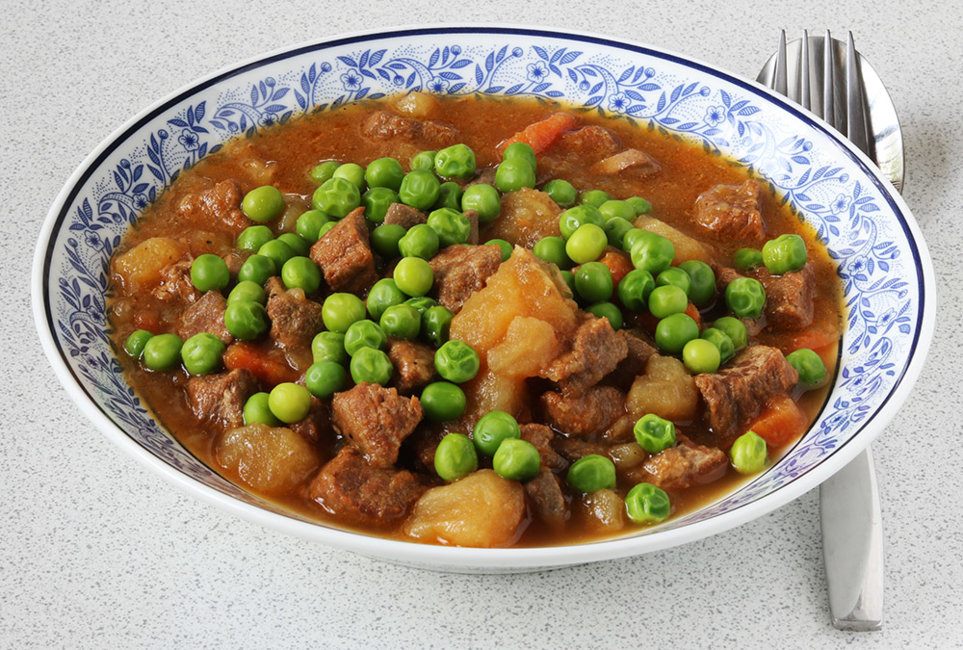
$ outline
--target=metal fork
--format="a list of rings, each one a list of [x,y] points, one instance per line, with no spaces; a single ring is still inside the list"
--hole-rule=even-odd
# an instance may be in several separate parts
[[[820,509],[824,557],[833,625],[838,629],[863,631],[880,629],[882,625],[883,590],[883,541],[879,495],[871,452],[868,447],[858,457],[820,486]],[[876,143],[887,143],[887,133],[872,133],[862,71],[863,62],[856,49],[851,31],[845,44],[833,38],[827,29],[825,37],[810,37],[807,31],[793,50],[796,65],[788,65],[786,34],[783,29],[780,35],[777,52],[760,74],[757,80],[820,116],[870,157],[877,161]],[[898,191],[902,187],[902,151],[899,124],[896,120],[896,136],[899,141],[898,174],[884,166]],[[840,53],[845,46],[844,60],[840,61]]]

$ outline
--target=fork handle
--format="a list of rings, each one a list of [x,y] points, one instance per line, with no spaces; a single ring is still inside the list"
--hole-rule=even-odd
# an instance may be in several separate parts
[[[883,595],[883,534],[877,482],[870,448],[867,449],[820,486],[820,510],[824,557],[833,625],[838,629],[859,631],[876,630],[882,627]]]

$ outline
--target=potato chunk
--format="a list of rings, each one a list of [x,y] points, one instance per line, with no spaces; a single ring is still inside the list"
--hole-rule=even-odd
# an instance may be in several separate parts
[[[654,413],[666,419],[674,421],[693,420],[697,416],[699,394],[692,377],[681,361],[671,357],[653,355],[647,362],[644,375],[638,376],[627,394],[626,406],[631,416],[637,419],[649,413]]]
[[[214,457],[219,466],[234,473],[242,483],[262,493],[273,494],[288,492],[296,487],[319,467],[320,459],[314,447],[298,434],[286,427],[270,427],[261,423],[227,430],[215,443]]]
[[[610,489],[603,489],[584,495],[576,501],[576,511],[578,516],[592,531],[600,533],[615,533],[621,530],[625,525],[625,505],[623,499],[614,491]]]
[[[404,526],[405,533],[422,542],[471,547],[501,547],[509,545],[516,539],[525,513],[525,492],[520,483],[502,478],[489,468],[475,472],[454,483],[430,489],[419,499]]]
[[[534,317],[519,316],[512,321],[501,343],[489,350],[487,357],[488,366],[494,373],[516,377],[535,377],[548,367],[558,354],[560,345],[555,335],[555,330],[549,323]]]
[[[145,240],[133,248],[118,256],[114,261],[113,267],[122,284],[129,294],[152,288],[160,283],[163,270],[181,258],[186,251],[185,246],[179,242],[167,237],[153,237]]]

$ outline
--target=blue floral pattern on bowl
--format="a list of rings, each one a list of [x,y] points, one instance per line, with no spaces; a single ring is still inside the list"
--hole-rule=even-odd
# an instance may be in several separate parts
[[[812,225],[829,248],[845,288],[847,320],[839,374],[825,410],[805,437],[763,474],[712,505],[653,530],[674,529],[725,514],[768,495],[803,476],[858,436],[897,390],[919,344],[924,312],[924,262],[908,216],[869,168],[817,122],[745,82],[670,54],[590,37],[508,29],[464,28],[420,30],[358,37],[307,46],[249,64],[203,82],[146,112],[95,156],[62,201],[52,208],[53,230],[44,247],[43,282],[46,323],[63,363],[89,398],[126,435],[168,465],[214,489],[256,506],[283,512],[230,484],[193,457],[158,424],[123,378],[107,337],[104,298],[108,282],[108,260],[128,227],[180,173],[233,137],[307,113],[329,110],[351,101],[416,90],[451,95],[478,93],[563,99],[578,108],[621,115],[643,127],[692,140],[751,169]]]

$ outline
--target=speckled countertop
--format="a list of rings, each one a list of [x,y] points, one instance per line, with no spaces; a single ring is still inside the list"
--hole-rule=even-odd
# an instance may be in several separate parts
[[[963,479],[959,467],[959,324],[963,319],[963,276],[958,265],[963,239],[963,158],[956,153],[963,128],[959,80],[963,75],[959,25],[947,3],[794,1],[777,10],[749,0],[641,3],[533,2],[440,3],[421,0],[339,3],[288,0],[239,6],[232,2],[3,1],[0,28],[0,223],[2,316],[0,320],[0,386],[0,648],[85,647],[588,647],[958,647],[963,644]],[[84,419],[50,372],[34,333],[28,290],[29,267],[39,227],[57,191],[88,152],[133,113],[206,72],[284,45],[363,28],[449,21],[530,23],[597,32],[674,50],[751,77],[773,47],[780,27],[796,37],[804,29],[855,30],[858,47],[886,81],[901,115],[907,155],[906,200],[920,223],[935,262],[940,299],[936,338],[915,392],[875,446],[886,534],[886,622],[882,632],[838,633],[830,626],[815,491],[747,525],[683,547],[630,559],[528,575],[471,576],[430,573],[381,563],[260,528],[187,497],[121,453]]]

